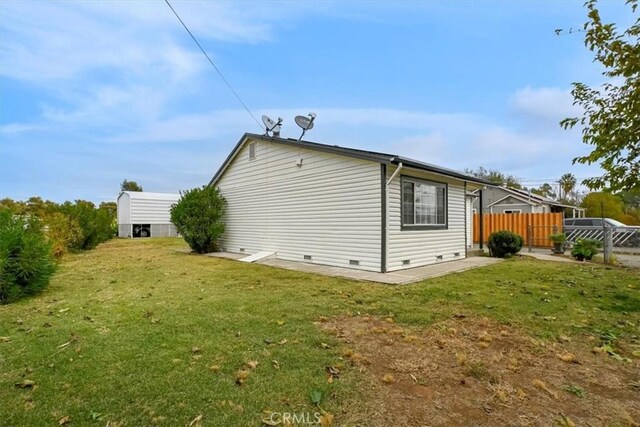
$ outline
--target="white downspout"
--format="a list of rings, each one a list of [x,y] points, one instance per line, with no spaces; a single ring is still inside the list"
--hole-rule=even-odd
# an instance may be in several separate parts
[[[387,271],[389,251],[389,231],[388,233],[389,225],[389,186],[393,180],[399,173],[403,167],[403,163],[399,162],[396,169],[389,179],[386,181],[385,190],[385,200],[386,204],[385,209],[385,231],[384,229],[385,237],[385,253],[386,251],[384,270]],[[402,189],[400,189],[400,198],[402,198]],[[402,203],[402,200],[399,201]]]
[[[401,170],[403,168],[403,164],[401,162],[399,163],[397,168],[392,175],[392,176],[387,180],[386,185],[387,190],[389,186],[392,181],[397,175]]]

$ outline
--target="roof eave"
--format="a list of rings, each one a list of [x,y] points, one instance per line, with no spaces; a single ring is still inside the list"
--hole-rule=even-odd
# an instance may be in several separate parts
[[[383,153],[369,152],[365,150],[354,149],[317,143],[309,141],[279,138],[269,136],[250,133],[245,133],[238,142],[211,180],[208,185],[215,185],[221,177],[228,166],[232,161],[245,141],[249,139],[256,139],[274,142],[332,153],[379,163],[390,164],[401,164],[414,168],[482,185],[492,185],[493,183],[470,175],[432,165],[395,155]]]

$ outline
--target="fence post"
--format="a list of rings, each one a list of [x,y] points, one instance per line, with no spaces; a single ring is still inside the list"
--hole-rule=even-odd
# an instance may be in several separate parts
[[[533,227],[532,225],[528,225],[527,228],[527,236],[528,248],[528,252],[532,252],[532,248],[533,232]]]
[[[557,224],[554,224],[552,229],[553,233],[551,234],[558,234],[558,228]]]
[[[613,250],[613,229],[610,227],[604,227],[604,233],[603,240],[604,246],[603,255],[605,264],[611,264],[611,257]]]

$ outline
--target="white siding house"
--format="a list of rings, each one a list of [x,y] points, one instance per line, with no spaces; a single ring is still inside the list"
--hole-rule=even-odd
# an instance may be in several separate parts
[[[464,258],[467,245],[467,216],[466,191],[481,188],[485,183],[471,176],[397,156],[294,140],[250,134],[245,134],[209,183],[219,188],[227,203],[225,218],[226,228],[220,243],[222,249],[229,252],[252,254],[259,252],[274,252],[276,258],[380,272],[390,271]]]
[[[174,237],[179,235],[170,220],[170,207],[180,199],[180,194],[159,193],[124,191],[119,196],[117,200],[118,228],[118,237]]]

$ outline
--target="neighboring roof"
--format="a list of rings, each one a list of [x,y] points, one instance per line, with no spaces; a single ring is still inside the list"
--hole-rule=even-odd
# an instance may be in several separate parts
[[[180,198],[180,194],[168,193],[141,192],[129,191],[123,191],[118,197],[119,199],[122,194],[128,194],[131,199],[159,200],[178,201]]]
[[[209,185],[214,184],[220,178],[243,144],[248,138],[285,144],[320,151],[328,152],[386,164],[397,164],[401,163],[405,166],[456,178],[463,180],[491,186],[491,182],[476,177],[465,173],[442,167],[398,155],[371,151],[324,144],[308,141],[289,138],[284,138],[274,137],[249,133],[245,133],[210,181]]]
[[[517,195],[511,194],[508,195],[503,197],[488,205],[486,206],[489,207],[494,206],[499,204],[505,200],[509,198],[511,198],[519,200],[530,205],[537,205],[541,203],[541,202],[531,199],[533,200],[528,200],[525,198]]]
[[[511,188],[512,187],[499,186],[494,184],[491,187],[497,188],[509,193],[520,200],[525,201],[530,204],[544,204],[554,206],[571,208],[578,209],[584,209],[571,205],[564,204],[553,199],[548,198],[529,191],[527,190]],[[509,196],[506,196],[491,204],[489,206],[495,205]]]

